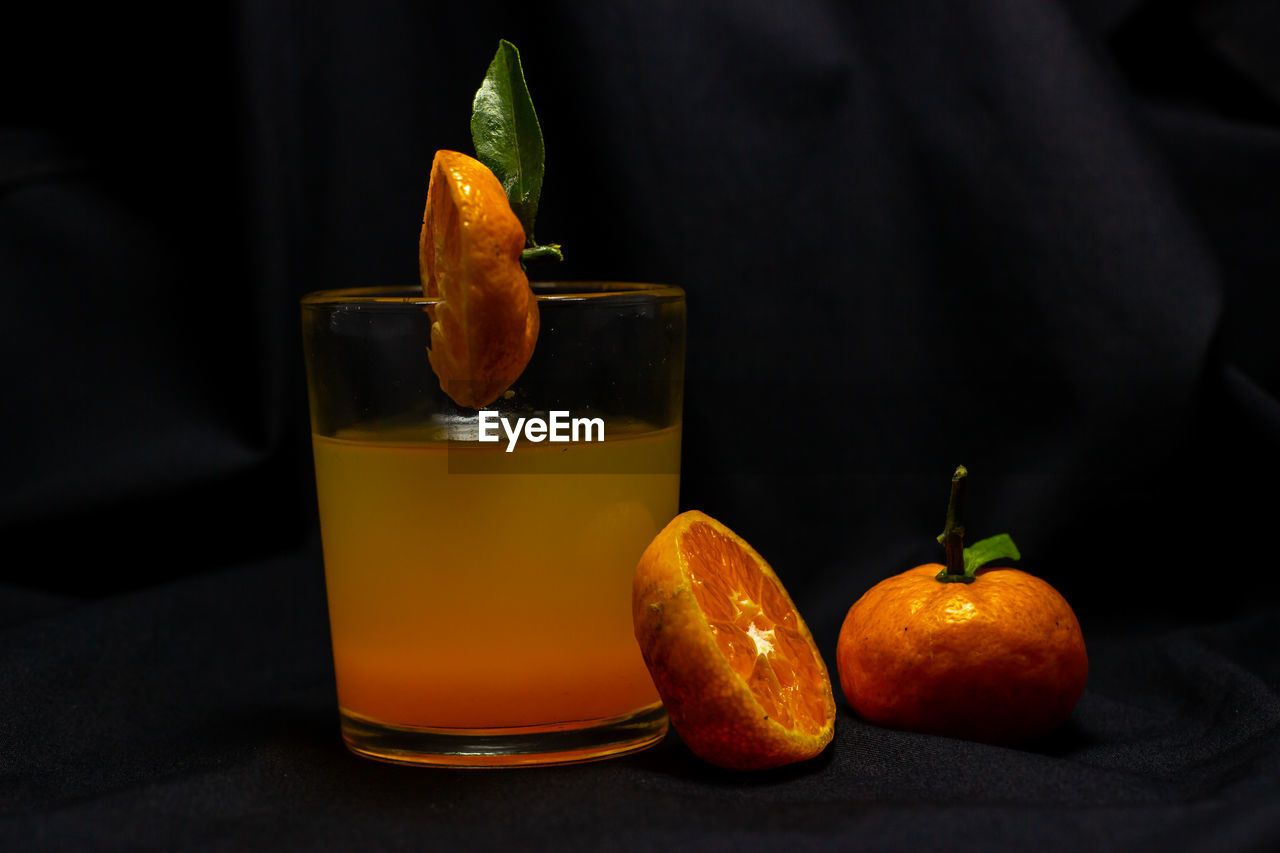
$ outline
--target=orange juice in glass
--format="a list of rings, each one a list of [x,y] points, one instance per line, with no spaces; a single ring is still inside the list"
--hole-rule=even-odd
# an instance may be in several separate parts
[[[457,406],[442,392],[426,360],[429,301],[410,288],[331,291],[310,295],[302,303],[317,487],[341,725],[345,742],[356,753],[396,762],[464,766],[565,763],[631,752],[660,740],[668,722],[634,640],[630,607],[631,574],[645,545],[677,513],[685,310],[682,291],[666,286],[596,283],[536,285],[543,327],[532,360],[507,394],[481,412]]]

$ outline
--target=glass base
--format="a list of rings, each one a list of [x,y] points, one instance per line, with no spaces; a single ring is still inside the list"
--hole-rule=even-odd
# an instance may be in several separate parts
[[[475,768],[571,764],[624,755],[652,746],[663,738],[668,726],[667,712],[660,704],[629,714],[607,719],[554,725],[489,729],[447,729],[403,726],[381,722],[340,708],[341,730],[346,746],[356,754],[381,761],[407,765]]]

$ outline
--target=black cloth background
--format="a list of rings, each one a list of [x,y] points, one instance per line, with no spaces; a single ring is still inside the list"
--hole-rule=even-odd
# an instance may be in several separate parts
[[[105,6],[86,18],[27,20],[10,28],[0,143],[0,340],[5,416],[0,422],[0,845],[6,849],[545,848],[576,842],[595,849],[1280,849],[1280,600],[1273,575],[1280,452],[1280,84],[1278,7],[1262,0],[1171,2],[697,2],[345,4],[271,1],[159,21]],[[773,773],[735,776],[698,763],[675,737],[639,756],[577,767],[474,773],[392,768],[347,755],[338,738],[306,419],[296,300],[316,288],[416,281],[416,240],[432,151],[468,148],[469,101],[500,36],[520,45],[549,151],[538,236],[565,243],[568,262],[549,276],[669,281],[688,290],[690,321],[682,502],[725,520],[773,562],[831,664],[843,612],[875,580],[940,556],[936,543],[951,468],[970,467],[969,530],[1016,536],[1026,565],[1064,591],[1081,618],[1091,657],[1090,686],[1069,724],[1047,741],[1015,751],[870,728],[841,706],[835,745],[812,763]]]

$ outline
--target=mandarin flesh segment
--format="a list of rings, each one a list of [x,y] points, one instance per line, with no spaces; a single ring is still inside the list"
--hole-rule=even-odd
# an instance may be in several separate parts
[[[532,354],[539,330],[538,306],[519,259],[525,243],[524,231],[498,179],[480,161],[459,152],[440,150],[433,160],[420,242],[420,275],[425,297],[438,300],[427,308],[431,323],[431,341],[427,357],[444,390],[458,405],[480,408],[494,401],[521,375]]]
[[[834,735],[835,702],[827,669],[801,616],[772,568],[751,546],[718,521],[696,510],[677,515],[650,543],[637,565],[633,589],[633,615],[636,639],[675,730],[694,753],[706,761],[730,769],[767,769],[811,758],[822,752]]]
[[[1012,568],[979,568],[972,583],[944,583],[935,579],[943,566],[929,563],[880,582],[861,597],[848,612],[837,641],[837,667],[843,692],[854,711],[869,722],[888,727],[1002,745],[1014,745],[1049,733],[1066,720],[1084,691],[1089,666],[1080,626],[1069,604],[1048,582]]]

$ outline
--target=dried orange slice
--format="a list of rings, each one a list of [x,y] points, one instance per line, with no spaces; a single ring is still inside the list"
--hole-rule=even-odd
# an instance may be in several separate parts
[[[428,359],[444,391],[459,405],[480,408],[494,401],[519,377],[532,354],[539,329],[538,307],[519,259],[526,237],[499,181],[490,170],[476,159],[459,152],[440,150],[433,159],[419,248],[420,274],[425,297],[440,299],[427,309],[432,323]]]
[[[773,569],[751,546],[715,519],[695,510],[679,514],[656,536],[641,557],[633,580],[633,616],[635,631],[645,661],[676,731],[694,753],[708,762],[730,769],[766,769],[808,759],[822,752],[834,735],[835,704],[827,669],[807,627]]]

